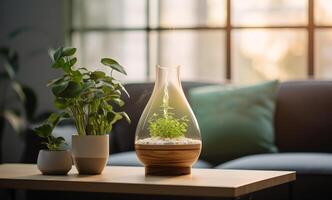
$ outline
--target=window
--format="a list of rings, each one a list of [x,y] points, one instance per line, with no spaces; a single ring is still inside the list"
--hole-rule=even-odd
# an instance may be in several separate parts
[[[156,64],[167,66],[182,65],[182,80],[221,81],[228,79],[241,83],[249,83],[277,78],[281,80],[304,79],[309,77],[326,78],[332,78],[332,15],[330,11],[332,7],[332,0],[326,0],[210,0],[100,0],[96,1],[82,0],[71,0],[71,11],[72,9],[70,34],[72,44],[80,49],[80,64],[86,66],[99,66],[97,58],[101,56],[109,56],[117,59],[126,67],[128,74],[125,81],[142,81],[154,79],[154,68]]]

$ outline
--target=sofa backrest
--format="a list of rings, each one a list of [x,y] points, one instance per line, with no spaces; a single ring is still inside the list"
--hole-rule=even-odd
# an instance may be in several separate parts
[[[129,124],[124,120],[122,120],[114,126],[110,139],[110,152],[115,153],[134,150],[134,143],[136,127],[143,111],[152,93],[153,88],[155,83],[134,83],[132,84],[126,84],[125,87],[129,94],[130,94],[130,98],[125,98],[125,102],[126,104],[124,108],[125,112],[130,116],[131,120],[131,124]],[[187,97],[188,92],[191,88],[203,86],[208,85],[212,85],[208,83],[192,82],[182,82],[182,86],[185,94]]]
[[[320,81],[309,80],[305,81],[301,81],[285,82],[280,85],[279,94],[278,92],[275,120],[275,128],[276,142],[278,147],[281,152],[332,152],[332,81]]]

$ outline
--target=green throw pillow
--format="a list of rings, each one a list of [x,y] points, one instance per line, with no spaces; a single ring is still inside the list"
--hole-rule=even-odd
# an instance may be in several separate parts
[[[272,81],[252,86],[240,88],[232,88],[228,89],[221,86],[208,86],[197,88],[190,90],[190,99],[193,110],[196,116],[201,130],[202,140],[202,158],[214,164],[218,164],[250,154],[267,153],[277,152],[277,148],[274,143],[274,115],[278,85],[278,81]]]

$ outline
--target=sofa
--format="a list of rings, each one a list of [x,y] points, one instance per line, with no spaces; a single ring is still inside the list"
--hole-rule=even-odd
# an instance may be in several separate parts
[[[295,181],[293,190],[291,192],[286,186],[282,186],[255,194],[254,199],[288,199],[290,192],[293,199],[332,199],[332,106],[332,81],[307,80],[305,81],[293,81],[281,83],[278,91],[274,121],[275,142],[279,150],[278,153],[249,155],[216,165],[213,165],[203,160],[199,160],[193,167],[200,168],[237,169],[260,170],[288,170],[297,172],[297,180]],[[120,122],[115,126],[110,138],[110,150],[111,154],[109,160],[108,165],[115,165],[140,166],[141,164],[137,158],[134,149],[134,140],[136,127],[141,114],[153,90],[153,83],[134,83],[125,85],[132,98],[124,100],[126,103],[125,110],[131,117],[132,123]],[[211,85],[210,83],[188,82],[183,82],[182,86],[190,104],[190,99],[188,95],[189,90],[196,87]]]

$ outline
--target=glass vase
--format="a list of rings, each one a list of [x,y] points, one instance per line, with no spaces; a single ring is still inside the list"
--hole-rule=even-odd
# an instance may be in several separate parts
[[[192,165],[197,161],[201,151],[201,140],[199,127],[196,119],[185,96],[181,85],[180,76],[180,66],[176,67],[166,67],[156,66],[156,80],[152,94],[141,116],[136,130],[135,145],[136,153],[141,162],[145,165],[145,171],[146,175],[177,175],[190,174]]]

